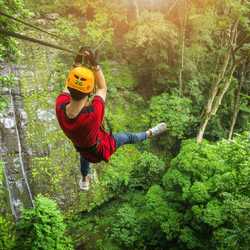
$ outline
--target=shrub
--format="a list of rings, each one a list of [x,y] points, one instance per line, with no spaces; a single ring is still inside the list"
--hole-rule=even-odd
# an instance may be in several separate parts
[[[110,230],[110,238],[114,240],[114,241],[118,243],[118,245],[123,246],[132,250],[135,243],[140,237],[140,230],[139,225],[137,219],[136,210],[127,204],[126,204],[118,210],[117,214],[115,215],[115,219]]]
[[[102,177],[102,181],[105,185],[111,192],[115,194],[119,194],[123,189],[123,191],[127,190],[129,184],[131,172],[137,159],[140,157],[140,152],[136,149],[134,145],[129,145],[129,146],[121,148],[113,155],[110,161],[109,166],[105,169],[105,173]]]
[[[139,159],[134,163],[134,167],[131,174],[131,178],[130,185],[133,187],[138,187],[143,189],[147,189],[154,183],[161,180],[161,175],[162,175],[165,169],[165,163],[155,155],[149,152],[146,152],[142,153]]]
[[[11,250],[14,245],[14,239],[11,225],[10,224],[4,217],[0,216],[0,250]]]
[[[191,113],[192,108],[192,104],[190,99],[172,94],[164,93],[151,99],[149,116],[150,116],[151,125],[155,125],[159,122],[167,122],[168,132],[171,136],[176,137],[180,139],[184,137],[186,130],[190,127],[194,120],[194,118]]]
[[[45,197],[39,196],[36,199],[35,205],[36,205],[34,209],[27,209],[23,210],[22,216],[17,224],[17,232],[16,249],[35,250],[40,250],[44,249],[49,250],[68,250],[72,249],[70,238],[65,235],[65,231],[66,227],[63,221],[63,217],[57,207],[55,202]]]
[[[250,183],[249,179],[250,165],[250,142],[247,134],[237,137],[233,142],[223,141],[216,144],[211,144],[205,141],[200,145],[192,140],[185,141],[178,156],[171,161],[171,167],[166,173],[163,178],[163,187],[158,185],[154,185],[149,188],[141,205],[136,212],[138,216],[137,220],[137,224],[143,233],[140,239],[137,240],[134,249],[141,249],[137,246],[146,246],[146,249],[165,249],[167,245],[169,249],[230,249],[228,250],[248,249],[250,241]]]
[[[246,135],[241,135],[234,142],[223,141],[217,144],[210,144],[206,142],[200,145],[190,140],[186,141],[183,145],[180,153],[171,163],[171,167],[163,178],[163,183],[165,192],[165,210],[169,209],[175,213],[182,214],[182,219],[177,221],[172,219],[173,215],[162,218],[159,222],[168,240],[174,240],[178,242],[177,247],[187,249],[247,249],[250,242],[250,216],[249,212],[250,204],[250,186],[249,177],[250,167],[249,140]]]
[[[25,10],[25,5],[23,0],[19,0],[7,1],[4,0],[0,1],[0,7],[1,11],[9,15],[16,15],[18,12],[18,18],[22,19],[25,16],[29,14],[27,10],[26,8]],[[0,34],[0,60],[1,60],[7,57],[9,58],[15,54],[18,54],[19,51],[17,47],[17,42],[13,39],[7,36]],[[9,19],[3,16],[0,16],[0,19],[1,27],[3,27],[10,31],[17,31],[19,28],[19,24],[18,26],[16,22],[10,22]]]

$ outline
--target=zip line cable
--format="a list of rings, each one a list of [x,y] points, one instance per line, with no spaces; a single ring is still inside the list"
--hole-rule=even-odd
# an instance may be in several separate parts
[[[1,15],[8,18],[20,23],[21,23],[27,26],[37,30],[41,32],[45,33],[56,38],[63,40],[67,42],[73,42],[71,41],[66,39],[60,36],[49,32],[43,29],[41,29],[41,28],[26,22],[16,18],[12,16],[2,12],[3,11],[0,11],[0,15]]]
[[[76,55],[74,54],[78,54],[75,51],[53,44],[37,39],[20,34],[12,31],[10,31],[3,29],[0,26],[0,33],[5,35],[8,36],[14,37],[19,39],[24,40],[35,43],[40,44],[44,46],[50,47],[56,49],[64,51]]]
[[[71,54],[78,55],[82,55],[78,53],[80,52],[76,52],[74,51],[60,46],[46,42],[35,38],[29,37],[25,35],[11,31],[10,31],[3,29],[0,26],[0,33],[4,35],[20,39],[21,40],[23,40],[39,44],[44,46],[49,47],[60,50],[67,52]],[[102,46],[104,42],[103,41],[93,50],[95,51],[101,46]]]
[[[80,54],[73,51],[63,47],[53,44],[37,39],[23,35],[22,34],[11,31],[5,30],[7,29],[2,29],[0,25],[0,32],[5,35],[8,36],[14,37],[19,39],[24,40],[35,43],[45,46],[60,50],[65,51],[72,54]],[[72,43],[72,40],[67,40],[60,36],[49,32],[36,26],[21,20],[10,15],[2,12],[3,11],[0,11],[0,15],[13,20],[20,23],[37,30],[41,32],[45,33],[58,39],[68,42]],[[95,51],[101,47],[105,42],[105,39],[98,44],[94,50]]]

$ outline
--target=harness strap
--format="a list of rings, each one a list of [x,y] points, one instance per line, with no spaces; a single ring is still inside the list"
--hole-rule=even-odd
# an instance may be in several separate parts
[[[85,152],[90,153],[94,155],[95,155],[96,158],[100,160],[103,160],[102,156],[98,153],[97,148],[97,147],[100,143],[100,141],[101,140],[97,139],[97,143],[92,146],[87,148],[83,147],[73,144],[77,152],[82,153],[80,152]]]
[[[97,139],[97,143],[91,146],[92,147],[89,147],[85,148],[87,147],[82,147],[74,144],[75,149],[79,152],[84,152],[82,151],[87,152],[98,154],[97,149],[97,147],[100,143],[99,139]]]

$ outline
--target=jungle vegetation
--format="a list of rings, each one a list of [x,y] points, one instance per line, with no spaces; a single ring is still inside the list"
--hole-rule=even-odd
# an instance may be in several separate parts
[[[79,249],[118,250],[127,249],[184,250],[189,249],[248,250],[250,245],[250,45],[250,2],[246,0],[109,0],[58,0],[54,1],[44,0],[0,0],[1,11],[22,19],[59,35],[71,42],[63,42],[27,28],[0,16],[0,27],[59,44],[76,51],[83,44],[99,50],[101,63],[108,85],[108,97],[106,111],[106,127],[114,132],[144,130],[162,121],[167,122],[168,130],[163,136],[135,145],[129,145],[118,150],[108,163],[99,163],[92,169],[97,178],[88,194],[78,190],[79,170],[79,157],[71,144],[64,136],[53,116],[54,100],[64,86],[66,75],[73,62],[73,55],[0,35],[0,62],[7,64],[26,65],[20,76],[20,87],[23,94],[24,109],[28,116],[28,122],[25,131],[27,144],[33,153],[29,160],[29,176],[36,205],[35,209],[25,208],[20,219],[15,224],[7,207],[8,199],[1,162],[0,175],[0,194],[2,206],[0,210],[0,249],[50,250]],[[1,87],[16,87],[14,77],[11,73],[7,76],[0,76]],[[5,112],[9,101],[0,97],[0,111]],[[38,114],[45,111],[53,118],[39,119]]]

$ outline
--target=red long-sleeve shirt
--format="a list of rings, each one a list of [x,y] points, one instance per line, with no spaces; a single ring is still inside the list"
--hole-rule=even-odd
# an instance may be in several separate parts
[[[56,98],[56,114],[59,124],[63,131],[66,136],[71,140],[73,144],[81,148],[80,152],[83,157],[90,162],[96,163],[102,160],[108,161],[111,156],[115,151],[116,148],[115,141],[112,135],[101,128],[104,116],[105,110],[105,104],[103,100],[100,96],[95,96],[92,101],[91,105],[84,107],[79,114],[75,118],[71,119],[67,117],[65,110],[66,105],[70,102],[71,98],[70,94],[63,92]],[[96,144],[97,144],[95,153],[91,152],[87,150],[82,150],[82,148],[89,148]]]

